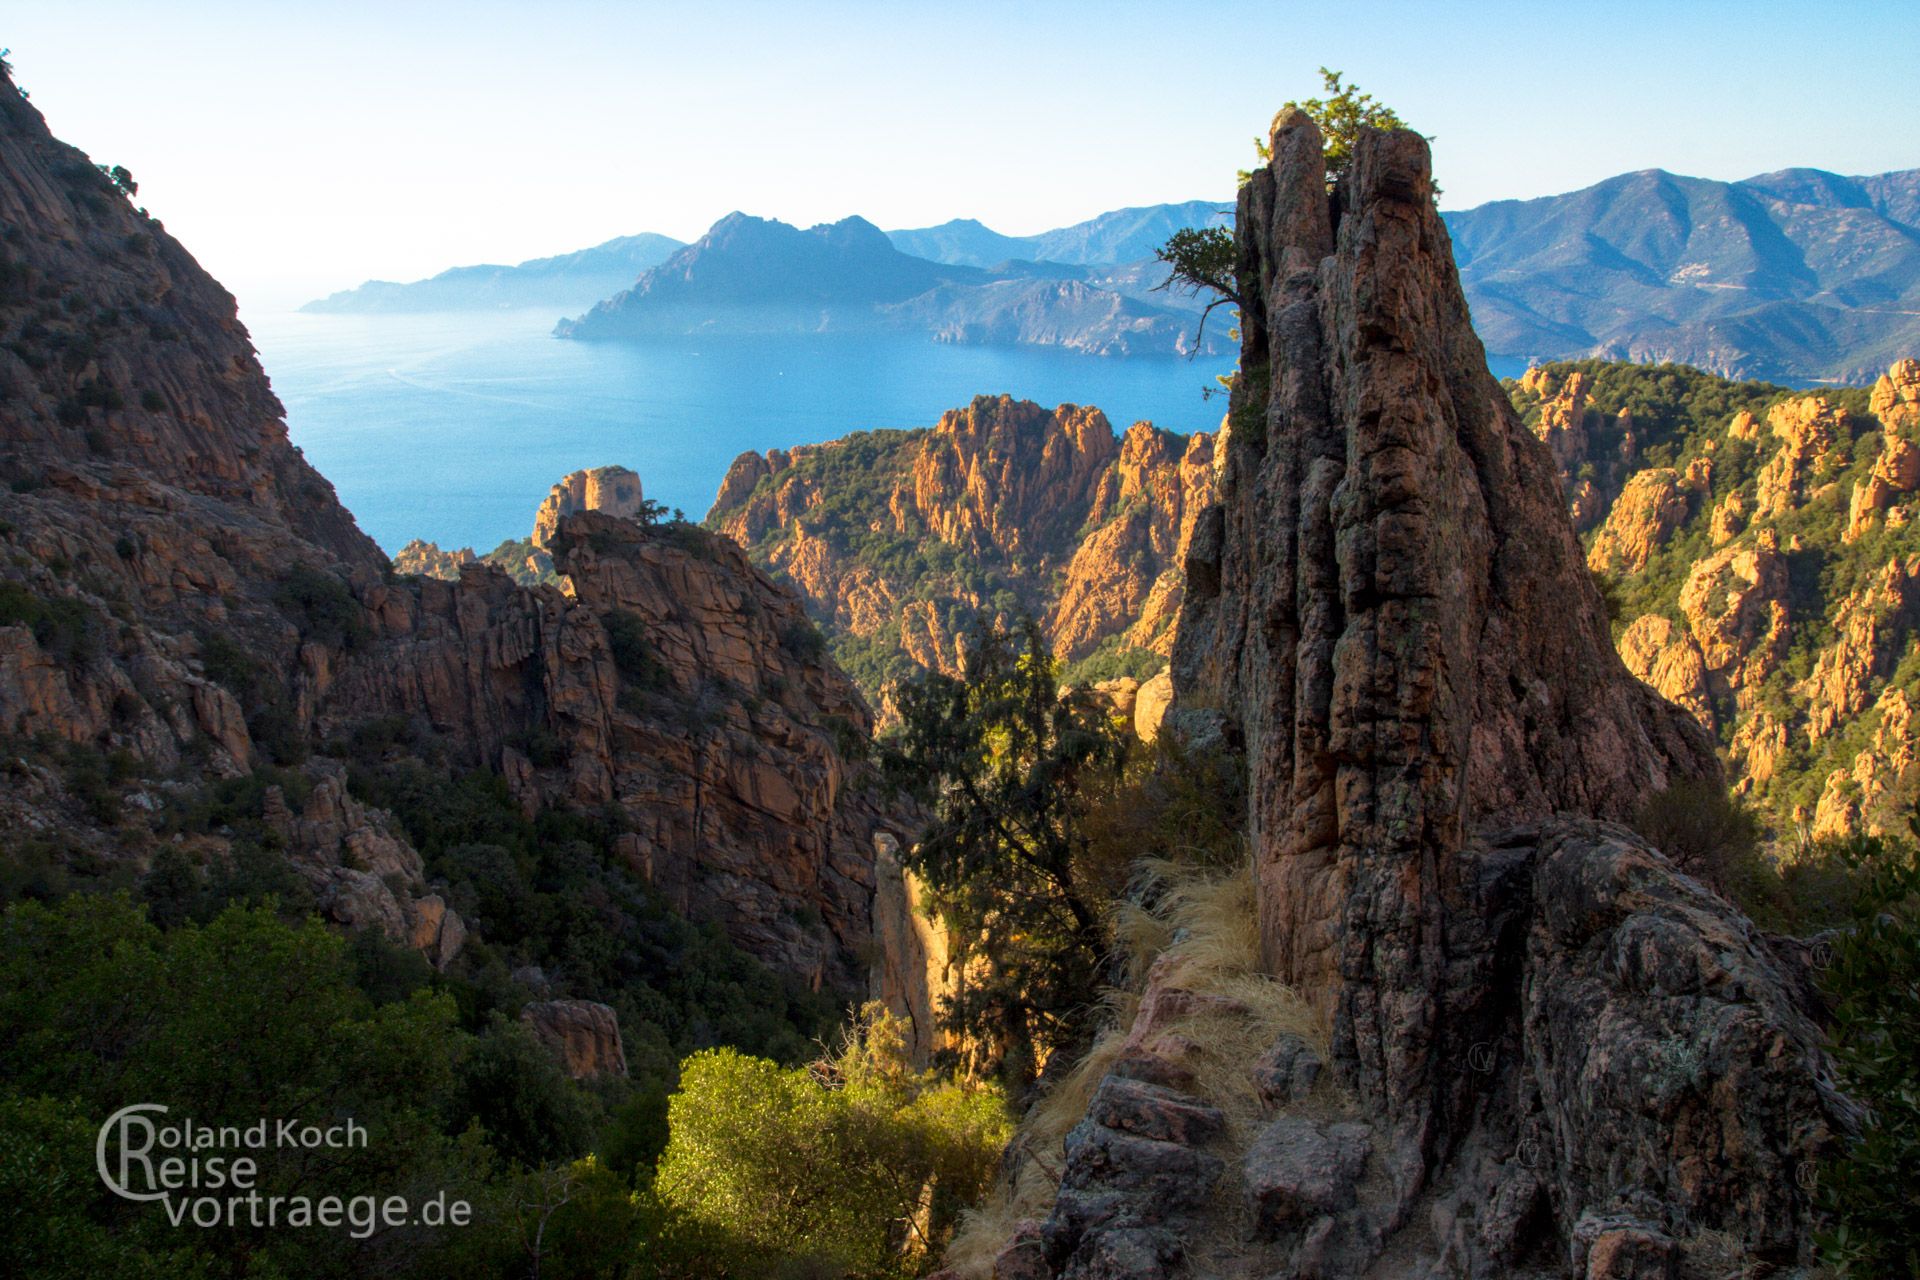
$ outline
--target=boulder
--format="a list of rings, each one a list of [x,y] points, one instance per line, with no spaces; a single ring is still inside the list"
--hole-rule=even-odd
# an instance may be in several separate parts
[[[521,1008],[520,1018],[575,1080],[627,1075],[627,1065],[615,1011],[607,1005],[581,1000],[566,999],[529,1002]]]

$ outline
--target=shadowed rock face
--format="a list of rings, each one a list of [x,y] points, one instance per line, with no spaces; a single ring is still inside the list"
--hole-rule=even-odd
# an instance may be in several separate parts
[[[339,754],[365,721],[400,722],[436,739],[456,766],[498,771],[525,808],[620,809],[625,830],[615,851],[685,913],[717,921],[760,960],[820,985],[858,992],[868,975],[875,830],[899,827],[872,796],[859,754],[871,724],[858,692],[824,654],[795,596],[763,575],[727,540],[679,526],[652,529],[587,508],[639,509],[639,478],[621,468],[576,474],[558,487],[539,524],[574,589],[522,588],[491,566],[452,564],[453,580],[398,577],[288,440],[282,414],[226,292],[78,151],[60,142],[0,73],[0,603],[0,737],[48,739],[130,760],[126,821],[91,817],[44,764],[0,780],[0,826],[59,835],[100,863],[142,870],[166,836],[162,799],[296,754],[314,785],[304,802],[273,792],[264,817],[333,920],[411,942],[440,965],[461,949],[465,925],[430,888],[398,822],[347,794]],[[206,836],[194,852],[211,860],[227,854],[226,837]]]
[[[1243,188],[1238,216],[1244,348],[1218,508],[1193,537],[1168,726],[1223,732],[1247,748],[1262,950],[1269,969],[1322,1009],[1332,1027],[1330,1071],[1356,1104],[1340,1119],[1280,1108],[1272,1128],[1231,1163],[1265,1267],[1283,1275],[1632,1275],[1685,1258],[1701,1231],[1726,1232],[1749,1257],[1789,1261],[1807,1250],[1809,1199],[1798,1183],[1849,1110],[1831,1091],[1818,1031],[1798,1003],[1799,985],[1740,913],[1620,825],[1646,795],[1682,779],[1718,779],[1719,767],[1701,727],[1623,669],[1561,498],[1552,454],[1523,427],[1485,366],[1433,202],[1426,142],[1411,132],[1367,133],[1330,197],[1319,130],[1293,111],[1276,121],[1271,164]],[[1065,1276],[1177,1274],[1188,1243],[1234,1228],[1225,1216],[1160,1234],[1123,1193],[1096,1216],[1064,1194],[1044,1233],[1050,1265]],[[1084,1180],[1085,1139],[1069,1143],[1063,1187]],[[1115,1269],[1123,1250],[1155,1260],[1144,1270]]]
[[[1223,476],[1219,543],[1193,553],[1214,593],[1190,584],[1175,683],[1236,710],[1254,765],[1265,947],[1276,974],[1326,1002],[1344,970],[1367,964],[1338,941],[1339,904],[1353,875],[1401,880],[1407,900],[1424,903],[1445,887],[1446,867],[1420,865],[1416,850],[1460,847],[1471,830],[1568,811],[1618,819],[1674,778],[1718,776],[1709,741],[1686,718],[1630,677],[1612,650],[1601,605],[1561,502],[1552,457],[1513,414],[1473,335],[1441,222],[1432,209],[1426,151],[1418,136],[1399,132],[1372,138],[1335,200],[1326,198],[1318,132],[1305,119],[1275,135],[1286,150],[1243,191],[1242,275],[1248,290],[1234,445]]]

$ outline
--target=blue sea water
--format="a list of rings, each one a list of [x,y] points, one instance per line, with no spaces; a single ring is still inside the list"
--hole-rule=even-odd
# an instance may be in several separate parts
[[[1226,404],[1202,395],[1232,360],[1110,359],[1035,348],[960,347],[901,337],[674,340],[628,344],[582,343],[551,338],[551,311],[380,316],[248,314],[245,318],[275,389],[286,405],[291,438],[332,482],[365,531],[390,551],[414,537],[486,551],[507,537],[525,537],[548,487],[572,469],[618,463],[638,471],[648,497],[703,518],[731,460],[741,452],[827,440],[861,429],[926,426],[979,394],[1007,393],[1044,404],[1096,404],[1120,430],[1139,418],[1182,433],[1216,428]]]
[[[576,468],[622,463],[640,473],[648,497],[703,518],[728,465],[739,452],[823,441],[861,429],[926,426],[980,394],[1012,394],[1050,407],[1062,403],[1099,406],[1119,430],[1141,418],[1180,433],[1217,428],[1226,403],[1203,395],[1232,360],[1111,359],[1038,348],[961,347],[896,336],[672,340],[626,344],[582,343],[551,338],[551,311],[378,316],[247,314],[245,318],[287,414],[292,439],[333,483],[363,529],[390,552],[415,537],[486,551],[508,537],[525,537],[549,485]],[[1496,374],[1518,374],[1524,362],[1495,360]]]

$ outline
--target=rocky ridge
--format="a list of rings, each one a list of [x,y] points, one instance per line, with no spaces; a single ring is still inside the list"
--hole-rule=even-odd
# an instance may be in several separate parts
[[[1759,807],[1777,832],[1825,837],[1905,831],[1905,814],[1920,791],[1907,712],[1920,668],[1913,581],[1920,540],[1912,527],[1913,496],[1920,487],[1920,362],[1903,359],[1869,389],[1798,394],[1764,384],[1730,383],[1686,370],[1601,369],[1596,379],[1582,366],[1548,366],[1533,371],[1514,388],[1516,403],[1552,448],[1576,512],[1588,504],[1587,560],[1615,597],[1617,645],[1630,670],[1686,709],[1720,740],[1736,790]],[[1634,413],[1612,406],[1629,397],[1641,404],[1639,431],[1630,429]],[[1619,484],[1595,482],[1617,472]]]
[[[1280,1044],[1256,1068],[1273,1077],[1268,1126],[1246,1148],[1220,1147],[1204,1110],[1180,1095],[1178,1046],[1118,1062],[1071,1138],[1052,1216],[1014,1237],[995,1274],[1101,1277],[1203,1274],[1191,1245],[1223,1236],[1241,1241],[1235,1275],[1666,1276],[1732,1252],[1734,1265],[1806,1263],[1809,1170],[1852,1113],[1832,1090],[1822,1044],[1788,964],[1733,907],[1614,821],[1670,782],[1720,776],[1708,735],[1622,667],[1556,484],[1553,454],[1528,431],[1486,371],[1432,196],[1426,141],[1411,132],[1363,133],[1348,173],[1328,194],[1320,132],[1297,110],[1275,120],[1271,162],[1242,189],[1239,219],[1243,354],[1219,499],[1193,537],[1167,724],[1237,740],[1247,751],[1260,946],[1266,968],[1327,1018],[1332,1094],[1315,1106],[1294,1099],[1301,1046]],[[1150,982],[1130,1044],[1169,998]]]
[[[1023,611],[1041,620],[1058,656],[1071,663],[1107,647],[1163,655],[1169,650],[1183,586],[1182,557],[1214,483],[1216,436],[1204,432],[1185,439],[1141,422],[1118,438],[1099,410],[1067,405],[1050,410],[1004,397],[980,397],[966,408],[948,412],[932,430],[865,433],[822,445],[740,455],[729,468],[706,524],[743,544],[755,561],[794,585],[832,638],[839,658],[873,696],[887,680],[920,668],[957,673],[965,630],[977,612],[1008,620]]]
[[[542,529],[574,592],[519,586],[492,566],[462,563],[454,580],[397,576],[296,449],[228,295],[78,151],[58,142],[9,81],[0,90],[0,439],[5,441],[0,509],[0,725],[11,761],[0,795],[20,859],[65,874],[115,867],[137,875],[165,854],[206,866],[234,857],[232,830],[193,835],[173,822],[221,780],[267,779],[251,817],[334,919],[408,942],[442,965],[459,953],[465,930],[393,817],[354,797],[346,781],[364,730],[433,742],[443,766],[496,772],[528,813],[548,807],[614,817],[618,857],[684,913],[716,921],[759,960],[822,988],[862,990],[873,937],[874,837],[899,825],[867,785],[862,746],[871,722],[858,691],[829,661],[796,596],[759,573],[733,544],[685,525],[652,527],[571,506],[638,503],[638,479],[611,474],[557,492]]]

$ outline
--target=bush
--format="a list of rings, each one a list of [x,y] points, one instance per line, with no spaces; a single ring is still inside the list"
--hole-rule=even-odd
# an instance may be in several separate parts
[[[626,610],[616,609],[609,612],[602,620],[608,636],[610,654],[622,676],[643,689],[660,689],[668,683],[668,672],[657,656],[646,634],[646,623],[637,615]]]
[[[329,573],[306,565],[296,565],[274,591],[274,603],[295,623],[303,638],[334,648],[352,649],[364,641],[369,633],[364,612],[345,582]]]
[[[1717,886],[1754,913],[1757,908],[1764,913],[1769,874],[1758,853],[1762,828],[1759,818],[1721,785],[1706,781],[1684,780],[1648,798],[1634,818],[1633,828],[1686,872]]]
[[[670,1139],[660,1162],[657,1189],[664,1203],[770,1253],[817,1259],[865,1277],[930,1269],[959,1212],[986,1191],[1011,1128],[1003,1099],[996,1091],[906,1066],[901,1024],[876,1005],[868,1006],[837,1054],[804,1068],[789,1069],[724,1048],[697,1054],[682,1065],[682,1085],[669,1104]]]
[[[592,1138],[592,1117],[581,1095],[562,1073],[554,1058],[524,1025],[497,1015],[477,1039],[460,1069],[462,1110],[485,1128],[495,1149],[532,1167],[554,1160],[567,1160],[584,1154]]]
[[[1126,677],[1144,681],[1157,674],[1166,667],[1166,658],[1149,650],[1125,645],[1118,634],[1102,639],[1095,649],[1065,669],[1060,678],[1061,685],[1082,688],[1110,679]]]
[[[70,669],[84,669],[96,663],[105,652],[106,621],[85,601],[63,596],[42,597],[18,582],[0,583],[0,625],[23,625],[31,630],[37,643],[57,664]]]
[[[1822,1257],[1848,1276],[1920,1276],[1920,1238],[1913,1229],[1920,1206],[1920,862],[1911,848],[1862,839],[1836,852],[1854,874],[1859,891],[1849,926],[1836,932],[1823,984],[1833,1005],[1834,1052],[1842,1087],[1871,1112],[1860,1137],[1819,1175],[1820,1201],[1836,1222],[1820,1239]]]

